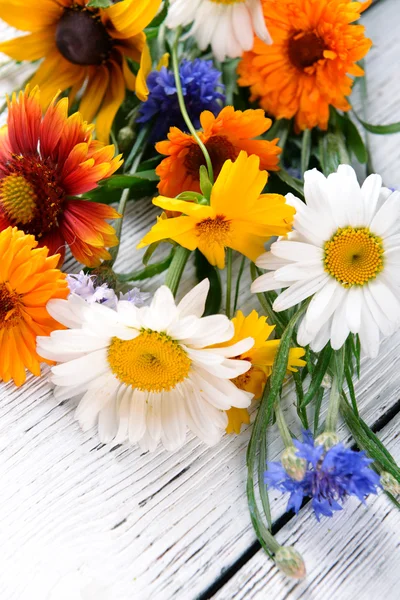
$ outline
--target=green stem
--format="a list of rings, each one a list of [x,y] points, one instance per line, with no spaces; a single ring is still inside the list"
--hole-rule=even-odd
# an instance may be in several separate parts
[[[179,72],[178,51],[178,45],[181,32],[181,27],[179,27],[177,31],[176,38],[172,48],[172,63],[179,105],[182,115],[189,130],[199,146],[203,153],[205,160],[210,181],[213,185],[214,181],[213,168],[210,156],[205,145],[201,140],[189,117],[185,104]]]
[[[233,313],[234,312],[235,314],[237,307],[240,290],[240,284],[244,269],[246,260],[246,256],[243,256],[239,270],[237,279],[236,284]]]
[[[185,267],[190,254],[189,250],[179,245],[176,250],[173,258],[167,273],[165,283],[171,290],[174,296],[175,296]]]
[[[282,439],[285,445],[285,447],[289,447],[293,446],[293,441],[282,410],[280,397],[276,402],[274,408],[276,420],[277,425]]]
[[[231,316],[231,304],[232,282],[232,252],[231,248],[226,248],[227,268],[227,276],[226,299],[226,315],[230,320]]]
[[[343,344],[342,348],[334,352],[333,359],[333,379],[330,393],[328,409],[325,425],[325,432],[332,432],[336,433],[341,397],[341,391],[343,386],[344,374],[344,365],[345,347]]]

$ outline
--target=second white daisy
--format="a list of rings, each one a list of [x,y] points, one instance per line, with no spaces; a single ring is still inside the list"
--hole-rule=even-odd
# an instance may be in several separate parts
[[[230,380],[245,373],[252,365],[247,361],[231,359],[252,348],[254,341],[251,337],[229,347],[209,349],[205,346],[223,343],[233,337],[234,327],[227,317],[220,315],[202,317],[209,288],[207,279],[190,291],[177,306],[171,292],[165,285],[158,289],[149,307],[137,307],[126,301],[119,301],[116,310],[100,304],[90,304],[73,294],[66,300],[50,302],[47,308],[51,315],[57,315],[57,320],[71,329],[56,332],[49,337],[38,337],[38,344],[41,356],[60,363],[51,369],[56,399],[82,397],[75,414],[83,429],[89,429],[98,422],[99,436],[103,442],[129,440],[140,445],[143,450],[155,450],[160,440],[166,449],[175,450],[185,442],[187,426],[206,443],[212,446],[221,438],[227,425],[226,411],[232,407],[245,408],[250,404],[252,395],[237,388]]]
[[[260,0],[171,0],[166,21],[168,27],[173,29],[193,23],[190,34],[194,36],[201,50],[205,50],[210,43],[215,57],[222,62],[227,56],[233,58],[242,56],[243,52],[252,49],[254,42],[254,33],[265,43],[273,43],[267,29]]]
[[[326,178],[315,169],[305,173],[305,204],[290,193],[286,196],[287,202],[296,208],[292,233],[272,244],[271,251],[258,258],[257,265],[271,271],[256,279],[251,290],[257,292],[288,288],[275,299],[273,309],[278,312],[285,310],[312,296],[312,298],[299,328],[297,340],[301,346],[309,344],[317,352],[330,341],[333,349],[340,349],[350,333],[358,334],[365,353],[371,357],[377,356],[381,337],[391,335],[400,326],[400,193],[383,187],[380,175],[370,175],[360,189],[354,169],[342,164],[337,171]]]

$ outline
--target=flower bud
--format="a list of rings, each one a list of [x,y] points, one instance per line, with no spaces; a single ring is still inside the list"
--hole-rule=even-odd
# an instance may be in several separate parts
[[[117,278],[115,274],[111,268],[105,265],[101,265],[91,271],[91,275],[96,277],[95,281],[97,286],[101,286],[102,284],[106,283],[109,288],[115,290],[117,286]]]
[[[400,495],[400,485],[393,475],[387,472],[381,472],[381,484],[384,490],[395,496]]]
[[[133,130],[129,126],[125,126],[119,131],[118,136],[118,144],[120,152],[125,152],[130,149],[133,143],[135,136]]]
[[[323,378],[321,383],[321,387],[322,387],[325,389],[330,389],[332,386],[332,377],[327,373],[326,373]]]
[[[331,431],[327,431],[319,435],[315,440],[315,444],[318,446],[323,445],[326,451],[327,450],[328,450],[339,443],[339,438],[336,433],[335,433]]]
[[[303,579],[306,575],[306,568],[302,556],[292,547],[281,546],[276,553],[274,558],[277,566],[280,570],[288,576],[297,579]]]
[[[282,465],[288,474],[291,478],[297,481],[302,481],[306,472],[307,466],[307,461],[304,459],[297,456],[296,455],[297,450],[294,446],[286,447],[281,456],[281,461]]]

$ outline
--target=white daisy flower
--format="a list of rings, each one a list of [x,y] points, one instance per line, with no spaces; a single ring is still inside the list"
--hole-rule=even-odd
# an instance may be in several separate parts
[[[75,397],[81,398],[75,415],[85,431],[98,423],[99,437],[105,443],[114,440],[118,443],[128,438],[131,443],[138,443],[143,450],[155,450],[160,440],[166,449],[175,450],[184,444],[187,427],[208,445],[213,445],[220,439],[227,425],[226,410],[232,407],[244,408],[249,406],[252,395],[237,388],[230,380],[245,373],[251,366],[248,361],[233,359],[253,346],[254,341],[251,337],[229,347],[206,349],[210,345],[223,343],[233,337],[234,327],[230,320],[222,314],[202,317],[209,288],[209,280],[205,280],[192,290],[176,305],[171,291],[165,285],[158,289],[150,306],[138,307],[127,301],[119,301],[116,310],[100,304],[89,304],[75,294],[66,299],[48,302],[47,311],[70,330],[53,331],[50,337],[38,337],[38,349],[42,357],[61,363],[52,368],[51,380],[55,385],[55,397],[59,400]]]
[[[194,36],[201,50],[205,50],[210,45],[217,60],[223,61],[227,56],[233,58],[241,56],[244,51],[250,51],[253,47],[255,33],[263,42],[271,44],[272,40],[267,29],[260,0],[171,0],[166,21],[168,27],[172,29],[194,23],[188,35]]]
[[[391,334],[400,326],[400,193],[383,187],[380,175],[370,175],[360,189],[354,170],[350,166],[341,165],[336,172],[326,178],[315,169],[305,173],[305,204],[290,193],[286,196],[287,202],[296,208],[293,230],[285,239],[280,239],[271,246],[271,251],[264,254],[257,260],[257,266],[271,270],[254,281],[251,291],[258,292],[287,288],[274,300],[273,309],[278,312],[285,310],[312,296],[312,298],[299,328],[297,339],[300,346],[310,344],[312,349],[319,352],[330,340],[333,350],[342,347],[350,332],[359,335],[363,350],[369,357],[375,357],[379,350],[380,338]]]

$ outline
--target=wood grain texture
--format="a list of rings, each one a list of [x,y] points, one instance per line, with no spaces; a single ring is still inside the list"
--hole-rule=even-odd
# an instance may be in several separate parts
[[[248,427],[240,437],[226,436],[216,448],[208,449],[190,436],[185,447],[174,455],[159,450],[150,456],[126,445],[116,447],[99,445],[95,431],[82,433],[73,418],[74,402],[55,403],[47,379],[31,380],[20,390],[0,384],[0,515],[0,597],[9,600],[61,600],[61,593],[70,590],[68,600],[79,600],[78,589],[89,589],[87,598],[101,600],[194,599],[211,585],[217,577],[243,555],[255,539],[249,519],[245,494],[245,452],[250,432]],[[375,124],[400,120],[400,83],[397,73],[400,46],[397,37],[399,12],[397,0],[385,0],[365,14],[364,20],[375,45],[367,60],[369,91],[368,119]],[[324,537],[316,543],[307,533],[311,526],[303,514],[278,535],[299,535],[302,549],[310,562],[314,590],[302,597],[330,600],[329,591],[332,586],[340,587],[345,580],[354,598],[363,581],[363,571],[343,559],[342,545],[331,545],[328,562],[323,550]],[[371,425],[397,402],[400,385],[400,375],[393,359],[399,355],[400,338],[399,334],[384,343],[378,362],[364,362],[362,380],[357,387],[362,415]],[[140,267],[142,254],[134,247],[153,222],[158,211],[145,199],[129,205],[117,270],[124,273]],[[371,136],[376,168],[382,174],[387,185],[399,185],[400,135],[388,137]],[[332,534],[337,540],[348,539],[360,509],[350,506],[332,523]],[[375,523],[377,536],[382,522],[396,524],[396,512],[379,499],[365,513],[365,519]],[[284,598],[291,586],[282,580],[273,588],[274,573],[266,584],[256,588],[253,598]],[[239,306],[245,309],[257,306],[244,283]],[[278,457],[282,447],[274,431],[270,441],[270,459]],[[370,560],[368,567],[379,581],[384,570],[379,561]],[[374,553],[384,553],[385,527],[374,542]],[[180,296],[193,284],[193,266],[185,274]],[[221,590],[222,598],[242,598],[234,585]],[[285,502],[278,498],[273,507],[274,520],[283,514]],[[150,284],[146,281],[141,289],[152,291],[164,278],[160,276]],[[289,419],[293,421],[293,407],[288,388],[286,402]],[[249,562],[240,573],[247,594]],[[324,580],[328,581],[324,597],[314,591]],[[269,577],[270,565],[262,556],[263,577]],[[64,269],[71,272],[79,268],[70,257]],[[333,581],[327,571],[335,560],[337,564]]]
[[[212,596],[213,600],[257,600],[267,595],[275,600],[397,600],[399,596],[398,583],[399,579],[400,523],[400,513],[385,495],[381,493],[377,496],[370,496],[365,507],[353,498],[348,501],[343,511],[336,513],[334,517],[317,522],[308,505],[298,515],[279,531],[277,538],[280,544],[293,545],[303,555],[307,565],[307,578],[301,582],[295,582],[282,575],[261,550],[216,594]],[[385,443],[396,459],[400,461],[400,415],[396,416],[379,434],[379,438]]]

